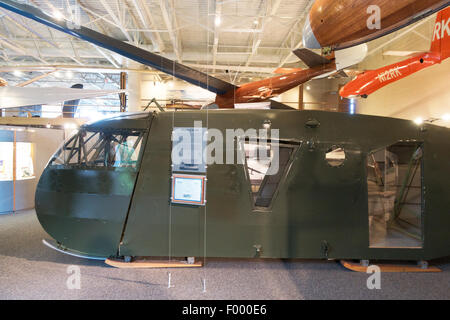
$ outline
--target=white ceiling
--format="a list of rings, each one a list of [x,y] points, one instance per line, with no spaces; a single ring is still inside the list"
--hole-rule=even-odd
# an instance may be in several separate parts
[[[228,81],[246,82],[250,79],[266,77],[280,66],[303,66],[291,52],[301,46],[301,33],[305,17],[314,0],[128,0],[30,0],[26,2],[52,14],[57,11],[69,18],[68,7],[73,4],[80,7],[82,25],[121,40],[126,41],[153,52],[158,52],[167,57],[211,73]],[[2,66],[68,66],[82,69],[88,67],[125,68],[130,67],[129,62],[117,55],[7,11],[0,9],[0,72]],[[369,44],[370,57],[361,65],[365,68],[381,66],[400,59],[382,56],[383,52],[389,50],[427,50],[434,20],[434,16],[427,20],[375,41]],[[103,76],[93,76],[93,81],[105,81]],[[216,18],[220,17],[220,25],[216,25]],[[0,76],[8,78],[3,72]]]
[[[132,43],[153,52],[159,52],[166,57],[213,72],[215,65],[218,76],[225,73],[228,67],[235,71],[239,70],[239,76],[246,72],[254,76],[270,72],[280,66],[298,61],[290,52],[301,45],[301,32],[305,16],[313,1],[309,0],[290,1],[286,0],[166,0],[31,0],[27,2],[49,13],[57,11],[68,17],[68,5],[78,5],[81,9],[81,24],[118,39]],[[19,16],[1,9],[0,14],[0,64],[5,65],[63,65],[124,67],[128,64],[121,57]],[[220,25],[216,25],[216,17],[220,17]]]

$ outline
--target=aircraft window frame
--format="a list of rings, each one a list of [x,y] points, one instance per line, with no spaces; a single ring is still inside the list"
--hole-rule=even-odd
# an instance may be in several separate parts
[[[281,174],[276,187],[273,193],[269,204],[267,207],[263,206],[257,206],[256,203],[257,199],[255,197],[256,192],[253,192],[253,187],[249,172],[247,157],[248,156],[244,155],[244,159],[243,168],[245,176],[248,186],[248,192],[252,207],[252,213],[268,213],[272,212],[274,203],[278,196],[280,188],[286,181],[288,175],[291,169],[296,156],[303,142],[294,140],[281,140],[267,139],[267,145],[278,144],[279,147],[290,148],[292,150]],[[240,139],[240,149],[245,151],[245,143],[250,143],[260,140],[256,138],[247,138],[245,139]],[[264,180],[261,181],[260,188]],[[258,194],[260,191],[258,189]]]
[[[348,160],[348,156],[346,150],[343,146],[337,145],[333,145],[326,150],[324,159],[329,167],[336,168],[342,168]],[[344,155],[344,159],[330,159],[329,160],[328,155],[339,151],[341,149]],[[336,165],[331,162],[340,162]]]
[[[64,142],[63,146],[55,153],[49,162],[49,166],[61,166],[66,168],[107,169],[129,169],[138,170],[142,159],[142,154],[145,147],[147,137],[146,130],[122,129],[93,130],[89,128],[82,128],[76,133]]]
[[[417,250],[422,250],[425,246],[425,186],[424,182],[425,176],[425,147],[423,141],[398,141],[383,147],[367,152],[365,163],[366,173],[368,212],[368,237],[370,249]],[[407,147],[411,149],[411,155],[403,149]],[[392,193],[395,198],[390,200],[388,196]],[[405,154],[409,156],[409,161],[405,161]],[[420,203],[413,203],[418,198],[420,199]],[[369,169],[374,171],[370,174]],[[384,167],[379,165],[384,163]],[[380,216],[385,217],[380,220]]]

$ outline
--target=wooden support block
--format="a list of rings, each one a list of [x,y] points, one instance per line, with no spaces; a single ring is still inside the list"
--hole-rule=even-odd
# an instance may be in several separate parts
[[[408,273],[433,273],[442,272],[442,270],[436,267],[431,266],[425,269],[419,267],[414,265],[402,264],[373,264],[380,268],[381,272],[394,273],[401,273],[399,272]],[[346,268],[353,271],[358,272],[366,273],[368,268],[367,266],[364,266],[357,262],[354,262],[343,260],[339,262]]]
[[[181,261],[173,260],[175,261],[161,260],[154,260],[140,259],[129,262],[124,262],[123,260],[109,259],[105,259],[105,263],[113,267],[120,268],[179,268],[187,268],[202,267],[203,263],[200,261],[190,264],[185,261]]]

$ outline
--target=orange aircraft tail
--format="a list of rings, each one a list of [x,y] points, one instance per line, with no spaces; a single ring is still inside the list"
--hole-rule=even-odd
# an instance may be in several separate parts
[[[450,6],[445,9],[440,11],[437,16],[436,23],[434,29],[431,47],[430,51],[435,53],[439,53],[442,61],[450,57]]]

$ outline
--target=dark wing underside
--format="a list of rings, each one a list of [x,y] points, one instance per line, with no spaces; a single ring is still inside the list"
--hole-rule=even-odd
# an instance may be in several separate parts
[[[46,14],[37,8],[32,6],[8,0],[1,0],[0,7],[6,9],[55,29],[114,52],[128,58],[183,80],[194,85],[201,87],[217,94],[225,94],[226,92],[237,88],[236,86],[225,81],[216,78],[166,58],[113,38],[84,27],[74,28],[69,28],[66,21],[59,21]]]
[[[322,56],[317,54],[309,49],[302,48],[294,51],[292,52],[302,61],[310,68],[312,68],[329,64],[331,61]]]

